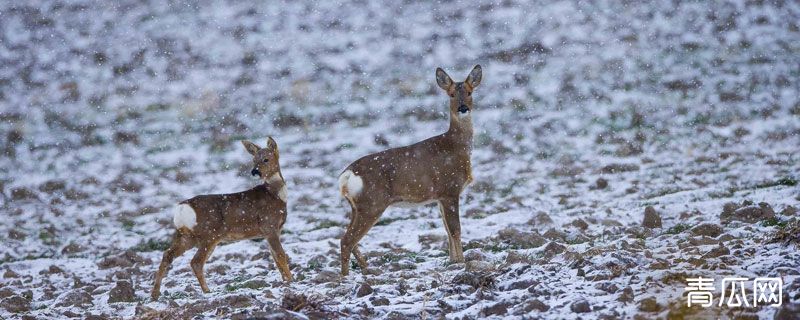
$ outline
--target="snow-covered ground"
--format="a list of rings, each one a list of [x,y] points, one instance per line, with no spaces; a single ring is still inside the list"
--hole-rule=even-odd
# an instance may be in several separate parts
[[[161,318],[278,316],[320,318],[481,318],[485,317],[596,318],[791,318],[800,313],[800,259],[797,209],[800,205],[800,3],[793,1],[503,1],[386,2],[366,1],[288,2],[112,0],[0,1],[0,236],[0,318],[122,317]],[[467,264],[448,264],[445,232],[437,208],[389,209],[360,244],[371,265],[365,276],[357,269],[347,278],[338,277],[338,248],[349,208],[335,187],[337,175],[352,161],[369,153],[422,140],[447,129],[446,96],[435,84],[434,71],[439,65],[458,81],[476,64],[483,65],[483,81],[475,93],[473,171],[475,181],[461,196],[461,220]],[[247,138],[263,144],[269,134],[280,143],[282,172],[288,181],[289,213],[282,238],[296,282],[282,283],[264,241],[245,241],[219,246],[205,267],[211,293],[203,295],[189,266],[194,249],[175,261],[157,302],[149,301],[153,274],[172,233],[171,205],[196,194],[238,192],[258,183],[249,175],[251,160],[238,141]],[[783,308],[717,306],[723,277],[782,277]],[[686,307],[686,277],[715,278],[715,307]],[[650,218],[653,228],[642,227],[647,206]]]

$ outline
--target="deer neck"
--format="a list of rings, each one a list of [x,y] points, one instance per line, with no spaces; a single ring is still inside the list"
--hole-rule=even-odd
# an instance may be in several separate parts
[[[269,191],[270,192],[279,197],[282,201],[286,202],[286,194],[287,194],[285,181],[280,171],[265,179],[265,183]]]
[[[449,129],[445,135],[449,137],[453,141],[455,145],[464,146],[469,151],[471,150],[473,139],[473,128],[471,114],[463,116],[456,113],[451,112],[450,119],[450,125]]]

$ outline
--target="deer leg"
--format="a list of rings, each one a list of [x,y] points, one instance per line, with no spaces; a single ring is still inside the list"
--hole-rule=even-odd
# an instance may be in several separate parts
[[[269,244],[272,256],[278,269],[281,274],[284,281],[288,282],[292,281],[292,276],[289,268],[288,261],[288,256],[283,249],[279,239],[279,235],[276,233],[272,233],[267,236],[267,240]]]
[[[366,271],[367,264],[361,253],[357,248],[358,243],[374,224],[385,208],[378,210],[357,210],[353,205],[352,219],[346,231],[341,240],[341,274],[346,277],[349,273],[349,265],[350,253],[354,254],[359,265],[362,269],[362,273]]]
[[[160,295],[160,288],[162,279],[167,273],[170,268],[173,261],[187,250],[192,247],[193,244],[190,237],[192,236],[176,232],[171,245],[164,253],[158,271],[156,272],[154,286],[151,293],[151,297],[154,301],[158,299]]]
[[[209,293],[210,291],[206,283],[203,271],[204,265],[208,258],[215,248],[217,243],[215,241],[210,243],[206,243],[199,247],[197,252],[191,261],[191,265],[192,269],[198,280],[202,290],[205,293]]]
[[[463,251],[461,241],[461,233],[459,212],[458,197],[453,198],[443,199],[439,202],[440,213],[441,212],[445,228],[448,234],[448,241],[450,262],[453,263],[464,262]]]

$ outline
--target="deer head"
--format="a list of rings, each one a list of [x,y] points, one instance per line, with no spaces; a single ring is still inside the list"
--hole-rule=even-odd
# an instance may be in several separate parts
[[[251,175],[258,176],[267,182],[271,182],[278,179],[282,180],[283,178],[280,172],[280,167],[278,159],[279,155],[277,144],[271,136],[268,139],[266,148],[261,148],[255,144],[247,140],[243,140],[242,143],[245,148],[253,157],[254,168],[251,171]]]
[[[440,68],[436,68],[436,79],[437,85],[445,91],[450,96],[450,110],[451,118],[456,120],[469,117],[473,108],[472,92],[480,84],[482,76],[482,70],[480,65],[476,65],[472,70],[464,82],[454,82],[446,72]]]

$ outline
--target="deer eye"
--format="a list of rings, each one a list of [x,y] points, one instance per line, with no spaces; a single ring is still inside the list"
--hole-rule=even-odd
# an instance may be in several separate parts
[[[455,95],[456,94],[452,93],[448,95],[451,97],[455,97]]]
[[[268,163],[269,159],[264,159],[263,161],[264,163]]]
[[[471,96],[471,92],[468,92],[468,96]]]

